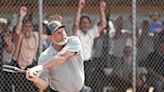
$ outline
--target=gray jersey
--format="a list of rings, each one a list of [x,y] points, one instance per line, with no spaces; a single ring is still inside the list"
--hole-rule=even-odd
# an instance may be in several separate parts
[[[79,39],[77,38],[79,37],[72,36],[68,38],[68,42],[67,43],[64,47],[65,50],[73,52],[78,52],[75,55],[70,58],[63,64],[57,67],[46,69],[48,70],[43,70],[40,75],[41,78],[49,77],[50,79],[50,80],[49,84],[51,88],[57,91],[64,92],[79,92],[84,84],[84,68],[83,63],[80,52],[81,52],[81,44]],[[52,57],[59,52],[56,50],[51,46],[48,48],[43,52],[41,54],[39,58],[39,62],[37,63],[41,64],[45,62],[48,59]]]

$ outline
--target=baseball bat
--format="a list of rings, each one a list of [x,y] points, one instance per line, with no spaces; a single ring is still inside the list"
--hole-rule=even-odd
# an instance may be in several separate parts
[[[18,73],[18,72],[22,73],[26,73],[26,70],[21,69],[17,67],[8,65],[2,65],[1,68],[2,71],[9,72]]]

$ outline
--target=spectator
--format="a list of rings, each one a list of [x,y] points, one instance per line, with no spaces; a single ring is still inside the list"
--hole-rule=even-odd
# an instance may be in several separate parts
[[[116,60],[118,59],[122,57],[123,57],[123,51],[127,43],[127,40],[131,37],[132,33],[129,31],[125,29],[124,28],[124,24],[123,24],[124,22],[123,17],[120,16],[116,19],[115,24],[115,30],[113,33],[112,31],[110,36],[111,38],[110,47],[109,54],[108,67],[113,67],[118,63],[120,63]]]
[[[160,36],[161,38],[159,41],[158,49],[157,49],[153,52],[149,54],[147,58],[145,64],[146,69],[147,67],[148,73],[147,82],[151,85],[155,87],[155,92],[163,92],[164,90],[164,89],[161,88],[164,88],[164,74],[163,70],[164,72],[164,66],[163,68],[164,64],[164,61],[163,63],[164,59],[164,42],[163,35]]]
[[[150,53],[154,51],[154,37],[153,37],[147,34],[150,32],[148,32],[149,28],[149,22],[147,20],[143,20],[142,23],[142,28],[138,31],[141,31],[139,33],[137,45],[137,50],[138,48],[137,55],[137,59],[138,63],[142,65],[147,57]]]
[[[156,10],[155,13],[154,11],[151,15],[150,13],[150,18],[151,20],[149,22],[149,35],[153,37],[154,41],[153,43],[155,44],[154,47],[154,49],[158,49],[157,46],[158,43],[156,42],[160,39],[159,36],[160,32],[161,34],[162,28],[162,24],[160,20],[159,21],[160,15]]]
[[[87,16],[81,16],[81,17],[80,19],[80,14],[83,7],[84,7],[85,2],[86,1],[82,0],[84,2],[79,3],[78,10],[75,17],[73,27],[72,34],[79,37],[82,44],[82,57],[84,61],[84,65],[85,75],[86,76],[85,81],[86,85],[90,86],[91,74],[92,67],[91,56],[92,49],[94,41],[94,38],[98,37],[100,32],[103,31],[103,30],[106,26],[105,11],[106,6],[105,2],[101,1],[100,4],[100,24],[98,27],[97,25],[92,28],[91,27],[91,21],[89,17]]]
[[[2,56],[1,60],[2,58],[1,62],[4,62],[1,64],[9,64],[7,63],[11,62],[11,55],[13,51],[14,47],[13,49],[12,36],[12,34],[7,24],[7,20],[2,18],[0,18],[0,26],[1,34],[1,38],[2,44],[1,42],[2,48],[1,50],[3,50],[2,52]]]
[[[59,15],[56,15],[55,20],[60,22],[61,24],[63,21],[63,17]]]
[[[49,20],[52,21],[60,21],[58,22],[63,23],[63,17],[60,15],[52,16],[54,15],[50,16]]]
[[[5,40],[4,38],[5,46],[4,44],[5,48],[3,52],[3,61],[6,63],[4,64],[8,64],[11,63],[12,59],[12,56],[15,48],[14,45],[12,38],[13,40],[13,33],[12,32],[8,30],[8,31],[5,32],[4,36]]]
[[[125,22],[125,29],[127,29],[129,31],[133,31],[133,17],[131,13],[130,16],[129,14],[125,21],[124,24]],[[138,31],[140,26],[141,26],[139,22],[136,20],[136,31]],[[136,33],[136,35],[137,35],[137,34]]]
[[[12,40],[13,38],[12,34],[13,35],[9,28],[7,24],[7,20],[2,18],[0,18],[0,31],[1,29],[0,33],[1,31],[0,36],[1,36],[0,38],[2,42],[0,42],[1,43],[0,45],[2,48],[0,50],[1,54],[0,52],[1,59],[0,57],[1,61],[1,65],[8,64],[10,63],[12,59],[12,55],[14,51],[14,45]],[[1,75],[0,79],[1,83],[2,83],[4,84],[0,84],[1,85],[0,87],[0,91],[3,92],[11,92],[12,88],[11,90],[11,86],[9,87],[8,87],[9,85],[7,84],[12,84],[12,80],[11,82],[9,77],[11,77],[6,75],[10,74],[5,72],[0,72],[0,77]]]
[[[11,63],[9,64],[26,70],[28,70],[26,69],[36,65],[37,64],[36,60],[36,56],[35,58],[38,49],[39,43],[39,37],[38,33],[33,31],[32,17],[28,17],[26,16],[27,12],[27,8],[25,7],[21,7],[20,10],[20,15],[18,23],[16,27],[15,36],[15,51],[13,55],[13,59]],[[31,81],[27,80],[24,74],[20,73],[12,74],[14,73],[6,73],[6,80],[9,80],[13,83],[9,83],[7,89],[7,90],[10,89],[13,84],[15,88],[15,92],[29,92],[29,91],[33,92],[37,92],[39,91]],[[46,36],[42,36],[45,38],[46,40]],[[3,92],[7,91],[4,89],[5,91]]]
[[[108,56],[107,51],[108,53],[108,51],[106,47],[109,47],[109,43],[105,42],[108,40],[106,38],[108,37],[105,37],[109,34],[106,33],[105,35],[106,30],[100,32],[100,36],[95,38],[94,41],[94,43],[92,51],[92,61],[93,63],[92,76],[95,76],[91,78],[94,78],[90,80],[90,84],[91,82],[93,89],[94,87],[93,92],[100,92],[104,89],[102,88],[107,84],[109,83],[107,82],[106,81],[106,76],[105,76],[103,71],[106,66],[106,59]],[[104,51],[107,50],[106,52]]]
[[[132,24],[133,24],[132,21],[132,14],[130,14],[126,20],[125,23],[126,21],[125,26],[125,28],[129,31],[133,31]]]
[[[150,23],[149,28],[149,32],[152,33],[161,32],[162,30],[162,24],[159,20],[159,18],[160,14],[157,12],[152,12],[154,13],[150,14],[151,21],[148,23]]]
[[[35,31],[33,31],[33,28],[32,17],[28,16],[26,16],[27,12],[27,8],[25,7],[21,7],[20,10],[20,15],[18,23],[16,27],[16,33],[15,31],[16,37],[16,50],[14,54],[13,59],[15,61],[17,61],[18,66],[22,69],[28,68],[26,67],[30,65],[33,63],[35,63],[32,61],[36,59],[35,55],[36,56],[37,51],[39,43],[38,41],[39,37],[38,33]],[[23,30],[22,32],[20,31]],[[23,25],[23,29],[22,27]],[[30,54],[27,54],[28,53]]]
[[[113,82],[111,84],[115,86],[116,86],[117,90],[116,92],[126,92],[127,89],[131,87],[132,87],[132,81],[133,83],[132,79],[133,73],[132,56],[132,48],[130,46],[126,46],[123,51],[123,56],[119,61],[122,63],[118,64],[115,68],[114,66],[113,73],[114,73]],[[138,64],[137,66],[137,77],[136,81],[137,87],[139,89],[136,89],[140,92],[145,92],[142,90],[145,90],[143,85],[145,80],[144,81],[144,76],[142,75],[146,74],[146,72],[144,68],[138,67]]]

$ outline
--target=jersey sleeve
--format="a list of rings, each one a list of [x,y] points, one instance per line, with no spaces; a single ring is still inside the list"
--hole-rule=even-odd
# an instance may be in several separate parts
[[[63,49],[64,49],[71,52],[77,52],[77,53],[81,52],[82,49],[81,44],[81,43],[78,37],[74,36],[72,36],[68,38],[68,42],[67,43],[64,47]]]
[[[49,70],[47,69],[45,69],[41,71],[39,75],[39,78],[43,79],[48,77],[49,75]],[[43,64],[46,60],[45,56],[42,54],[41,54],[38,61],[38,65]]]

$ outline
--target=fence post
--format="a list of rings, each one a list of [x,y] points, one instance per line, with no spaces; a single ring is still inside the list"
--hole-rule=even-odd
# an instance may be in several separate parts
[[[42,52],[43,48],[42,41],[41,37],[43,29],[43,0],[38,0],[39,6],[39,54]]]
[[[136,0],[132,0],[132,20],[133,18],[132,22],[133,26],[132,24],[133,28],[132,26],[133,32],[133,92],[136,92]]]

